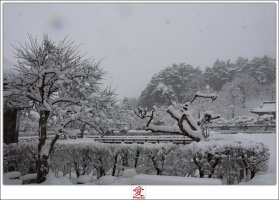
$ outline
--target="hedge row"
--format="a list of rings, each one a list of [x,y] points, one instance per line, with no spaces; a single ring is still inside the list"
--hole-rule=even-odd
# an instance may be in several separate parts
[[[57,174],[59,172],[65,175],[74,173],[78,176],[86,174],[92,174],[99,178],[105,175],[110,175],[117,176],[126,168],[135,168],[138,173],[174,176],[183,176],[216,178],[224,180],[224,184],[233,184],[253,178],[256,174],[267,170],[269,157],[268,148],[263,144],[245,140],[238,140],[229,138],[211,137],[208,141],[194,142],[189,145],[175,145],[171,143],[167,143],[151,144],[147,143],[143,144],[106,144],[95,142],[86,143],[77,141],[73,143],[62,142],[55,145],[55,148],[50,158],[50,169]],[[36,172],[36,158],[37,144],[33,143],[20,143],[17,145],[4,145],[4,171],[11,171],[16,170],[24,174]]]

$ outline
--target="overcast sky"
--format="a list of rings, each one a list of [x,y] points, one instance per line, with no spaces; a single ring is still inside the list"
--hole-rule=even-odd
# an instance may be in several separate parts
[[[267,4],[252,3],[246,4],[230,4],[226,3],[220,4],[199,3],[193,4],[186,3],[182,4],[99,4],[93,3],[79,4],[56,4],[28,3],[13,4],[5,3],[3,12],[4,56],[14,62],[11,46],[28,40],[27,32],[42,38],[43,33],[49,33],[54,41],[59,41],[67,35],[78,43],[82,43],[81,50],[97,60],[104,58],[102,66],[108,73],[106,83],[112,83],[121,97],[138,97],[154,73],[158,73],[162,69],[175,63],[185,62],[194,66],[199,66],[203,69],[207,66],[212,65],[217,58],[234,60],[239,56],[250,58],[266,55],[276,58],[276,5],[271,3]]]

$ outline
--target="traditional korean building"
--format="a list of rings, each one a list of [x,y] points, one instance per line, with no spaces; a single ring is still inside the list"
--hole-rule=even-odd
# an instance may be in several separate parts
[[[261,106],[250,110],[250,112],[256,114],[260,116],[267,114],[268,115],[273,115],[274,120],[276,116],[276,102],[272,101],[266,101],[264,102],[263,102]]]

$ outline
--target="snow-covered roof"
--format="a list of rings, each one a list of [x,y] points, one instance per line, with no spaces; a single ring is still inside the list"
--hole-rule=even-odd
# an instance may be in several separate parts
[[[270,101],[266,102],[263,102],[263,103],[260,107],[252,109],[251,110],[250,112],[252,113],[259,114],[275,114],[276,112],[276,102]]]

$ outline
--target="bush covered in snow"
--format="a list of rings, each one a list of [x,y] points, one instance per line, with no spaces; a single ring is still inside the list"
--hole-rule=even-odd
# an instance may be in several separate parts
[[[256,118],[251,116],[246,116],[247,115],[243,116],[238,116],[232,119],[230,123],[233,125],[253,125],[257,120]]]
[[[229,124],[229,120],[227,120],[223,118],[219,118],[215,120],[211,123],[214,125],[225,125]]]
[[[243,139],[236,139],[235,137],[231,137],[227,136],[225,137],[218,135],[212,135],[209,140],[205,140],[198,143],[194,142],[189,145],[185,147],[185,152],[190,156],[198,171],[200,177],[216,178],[223,179],[226,184],[233,184],[238,183],[242,181],[247,181],[255,177],[255,175],[268,169],[269,151],[268,147],[261,143],[257,143],[249,140]]]
[[[226,135],[211,135],[210,137],[199,142],[193,142],[188,145],[177,145],[170,143],[162,143],[152,144],[148,143],[142,144],[107,144],[83,140],[77,140],[73,143],[69,143],[62,141],[57,144],[50,158],[50,166],[51,170],[57,177],[64,176],[71,177],[74,172],[79,179],[83,177],[96,177],[99,179],[104,176],[110,175],[115,176],[127,176],[139,174],[191,177],[210,178],[214,178],[221,179],[224,184],[234,184],[252,179],[255,175],[267,170],[269,155],[268,148],[263,144]],[[20,171],[23,175],[29,173],[34,173],[35,161],[34,152],[36,152],[35,144],[18,143],[4,146],[4,157],[13,158],[17,165],[13,170]],[[4,161],[4,172],[9,171],[9,163],[6,158]]]
[[[275,121],[274,115],[271,115],[265,114],[261,116],[260,116],[257,121],[256,123],[259,124],[276,124],[276,119]]]
[[[10,144],[8,145],[4,143],[3,146],[3,171],[5,172],[16,171],[20,171],[23,175],[36,172],[36,155],[37,145],[34,143],[29,143],[21,142],[23,143],[15,144],[17,143]]]

